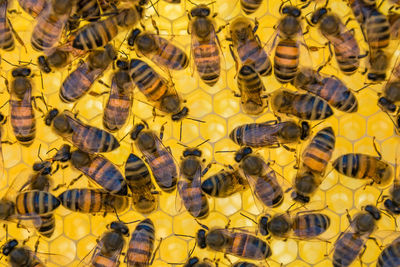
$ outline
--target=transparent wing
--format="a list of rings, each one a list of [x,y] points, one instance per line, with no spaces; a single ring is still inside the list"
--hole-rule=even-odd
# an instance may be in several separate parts
[[[183,203],[188,211],[195,217],[199,216],[202,209],[202,201],[201,178],[201,168],[198,168],[195,174],[192,178],[194,179],[190,182],[186,177],[181,177],[178,183],[178,190]]]
[[[32,172],[30,168],[24,168],[14,177],[10,177],[10,180],[12,180],[11,184],[10,184],[6,193],[4,194],[3,199],[6,199],[11,201],[15,201],[15,199],[18,193],[22,190],[26,188],[29,184],[31,180],[31,176]]]

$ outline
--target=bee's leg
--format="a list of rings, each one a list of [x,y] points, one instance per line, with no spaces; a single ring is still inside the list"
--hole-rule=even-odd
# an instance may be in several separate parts
[[[63,187],[66,187],[66,183],[62,183],[64,184],[60,184],[56,186],[53,190],[54,191],[56,191]]]
[[[359,255],[359,258],[361,267],[363,266],[362,257],[366,250],[367,247],[364,243],[363,250]]]
[[[325,63],[319,67],[318,66],[317,73],[319,74],[320,71],[325,67],[326,67],[331,60],[333,56],[332,48],[331,47],[331,43],[329,42],[325,45],[328,45],[329,52],[329,56]]]
[[[160,247],[161,243],[163,239],[161,238],[158,245],[154,251],[152,257],[150,261],[150,265],[151,267],[154,261],[155,257],[155,256]]]
[[[226,253],[224,253],[224,258],[229,262],[231,266],[233,265],[232,261],[228,258]]]
[[[165,125],[167,122],[166,122],[161,126],[160,131],[159,137],[161,141],[162,140],[164,135]]]
[[[34,253],[35,251],[35,255],[37,253],[40,241],[40,235],[39,235],[34,247],[35,248]]]
[[[378,155],[378,159],[381,160],[382,158],[382,156],[380,152],[377,148],[376,142],[376,138],[377,137],[373,136],[373,145],[374,149]]]
[[[233,44],[230,44],[229,47],[229,49],[233,59],[234,59],[236,72],[235,77],[235,78],[237,77],[239,65],[238,60],[233,50]]]
[[[290,148],[287,146],[283,144],[281,146],[285,149],[290,152],[296,152],[296,149],[292,148]]]
[[[71,186],[80,179],[83,175],[84,174],[80,174],[79,176],[73,179],[70,183],[67,188],[69,188]]]

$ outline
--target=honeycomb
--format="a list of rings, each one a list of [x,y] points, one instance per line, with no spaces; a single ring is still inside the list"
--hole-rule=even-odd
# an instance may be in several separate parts
[[[244,123],[265,121],[275,119],[270,109],[258,117],[243,114],[238,98],[233,95],[238,91],[235,77],[236,71],[234,62],[229,52],[228,31],[224,28],[219,35],[223,56],[221,77],[214,87],[207,87],[199,78],[192,66],[183,71],[170,71],[176,88],[181,93],[190,109],[190,116],[206,123],[185,119],[182,124],[182,136],[180,136],[180,123],[172,122],[169,118],[157,116],[153,120],[152,107],[145,103],[144,97],[136,91],[133,107],[129,121],[115,136],[120,140],[132,129],[133,117],[145,120],[157,132],[165,122],[164,143],[171,148],[175,158],[179,161],[184,149],[178,142],[192,147],[208,139],[201,149],[207,162],[216,161],[221,164],[214,164],[207,174],[212,174],[221,169],[221,165],[233,163],[233,155],[215,151],[229,151],[239,149],[227,136],[234,127]],[[331,225],[327,233],[329,243],[317,240],[307,242],[290,239],[286,241],[275,239],[268,240],[273,252],[269,266],[329,266],[334,242],[340,232],[348,227],[346,208],[352,216],[365,204],[374,204],[382,189],[374,186],[365,186],[365,182],[338,175],[329,164],[327,175],[312,200],[328,205],[324,211],[331,219]],[[360,104],[356,114],[347,114],[336,110],[334,115],[312,129],[314,133],[330,124],[338,137],[332,160],[345,153],[357,152],[375,155],[372,143],[373,136],[385,160],[394,166],[400,150],[399,144],[400,138],[395,132],[391,119],[377,107],[377,94],[384,84],[374,84],[355,94]],[[33,62],[30,66],[34,73],[34,95],[44,94],[49,108],[72,109],[79,114],[79,118],[91,125],[102,127],[102,113],[107,97],[86,95],[76,105],[61,103],[58,94],[60,86],[70,69],[42,75],[34,62],[40,54],[32,49],[29,42],[34,19],[22,11],[15,0],[11,2],[9,17],[15,30],[25,43],[26,47],[18,45],[12,53],[1,52],[1,73],[3,78],[10,78],[12,66],[20,61]],[[38,251],[49,266],[76,266],[90,253],[100,235],[106,231],[106,225],[117,218],[111,214],[105,216],[74,213],[60,206],[55,212],[56,230],[50,239],[41,238]],[[175,200],[179,196],[175,193],[159,195],[159,208],[148,216],[155,224],[157,243],[162,238],[160,248],[156,253],[153,266],[168,266],[185,262],[195,243],[193,238],[178,236],[174,234],[193,236],[200,227],[196,222]],[[37,135],[33,144],[27,148],[16,144],[3,144],[5,172],[0,181],[1,193],[5,193],[12,180],[22,169],[29,168],[37,161],[39,148],[41,158],[47,158],[46,152],[65,142],[43,123],[42,114],[36,110],[37,126]],[[209,199],[210,215],[202,223],[210,227],[224,227],[230,220],[230,227],[245,227],[250,231],[256,232],[256,225],[240,213],[256,219],[260,213],[255,204],[252,193],[248,190],[225,199]],[[154,6],[159,15],[150,6],[146,11],[147,17],[143,22],[147,29],[153,31],[150,16],[155,20],[162,35],[182,47],[189,56],[191,39],[187,32],[188,19],[187,12],[195,5],[187,0],[179,4],[170,4],[165,1],[157,1]],[[280,0],[264,0],[257,12],[249,17],[258,19],[260,25],[257,33],[268,49],[274,29],[279,17]],[[274,161],[273,169],[289,181],[295,177],[295,155],[282,148],[257,150],[266,160]],[[305,44],[319,48],[309,52],[305,51],[301,56],[301,65],[310,64],[314,67],[323,64],[330,53],[324,45],[326,41],[316,28],[312,28],[304,37]],[[217,15],[215,19],[218,26],[222,26],[238,16],[242,15],[239,0],[218,0],[209,6]],[[340,77],[353,91],[362,88],[367,78],[359,71],[351,76],[343,76],[333,59],[322,72]],[[122,169],[130,152],[140,153],[134,149],[130,140],[125,138],[119,149],[104,155]],[[8,225],[8,235],[19,240],[29,239],[26,244],[33,248],[37,238],[35,232],[18,228],[13,224]],[[53,185],[68,183],[81,173],[69,166],[53,175]],[[364,266],[374,266],[380,250],[373,241],[368,240],[366,251],[361,258]],[[387,233],[396,229],[393,219],[383,216],[378,225],[380,235],[378,241],[383,244],[388,244]],[[342,17],[343,21],[353,16],[345,1],[331,0],[328,6]],[[193,254],[201,258],[220,259],[222,265],[228,264],[222,254],[196,248]],[[133,59],[137,55],[124,44],[120,44],[126,36],[126,31],[121,33],[113,44]],[[262,78],[268,94],[282,87],[273,76]],[[362,51],[368,50],[357,23],[353,19],[347,26],[354,29]],[[120,215],[121,220],[127,221],[140,220],[145,217],[131,209]],[[292,203],[288,194],[283,205],[272,210],[264,210],[269,213],[285,212]],[[15,141],[10,123],[3,126],[3,140]],[[4,103],[10,98],[2,81],[0,103]],[[94,186],[85,178],[81,178],[73,187]],[[91,91],[102,92],[108,88],[96,82]],[[109,85],[112,68],[100,78]],[[314,3],[302,11],[304,15],[314,10]],[[5,230],[0,228],[0,240],[6,240]],[[386,0],[381,8],[385,13],[389,7]],[[8,104],[0,111],[7,115]],[[383,194],[387,194],[391,184],[384,188]],[[301,150],[305,146],[300,144],[294,148]],[[129,224],[130,231],[134,230],[135,224]],[[228,256],[233,263],[239,259]],[[1,263],[6,265],[6,258],[2,257]],[[355,261],[354,266],[361,266],[360,261]],[[360,70],[367,64],[362,60]],[[161,72],[153,63],[145,61]],[[197,4],[210,2],[197,0]],[[321,5],[326,1],[314,1]],[[397,49],[392,60],[397,58]],[[125,265],[121,256],[121,266]],[[41,109],[47,108],[40,103]]]

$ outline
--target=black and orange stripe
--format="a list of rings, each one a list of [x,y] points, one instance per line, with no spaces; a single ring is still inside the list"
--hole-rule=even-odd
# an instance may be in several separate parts
[[[379,257],[376,266],[379,267],[384,267],[399,266],[400,264],[400,239],[398,238],[397,238],[390,244],[385,248],[384,248]]]
[[[15,203],[16,207],[16,212],[21,215],[31,216],[40,215],[46,214],[54,210],[61,204],[60,200],[49,192],[36,190],[29,191],[23,192],[17,195]]]
[[[221,69],[220,64],[220,54],[219,49],[217,44],[214,39],[214,41],[203,43],[198,43],[192,44],[193,54],[194,61],[198,72],[200,77],[207,85],[211,86],[215,85],[219,78]]]
[[[15,45],[15,43],[11,28],[8,21],[7,16],[7,12],[8,2],[9,1],[5,0],[4,1],[0,1],[0,49],[7,50],[5,51],[10,51],[14,49]]]
[[[73,211],[87,213],[93,213],[116,212],[114,211],[120,212],[124,211],[129,205],[129,198],[125,196],[116,195],[108,193],[105,191],[97,189],[71,189],[62,193],[58,197],[64,207]]]
[[[283,203],[284,198],[284,194],[281,186],[277,180],[276,175],[273,169],[268,167],[265,171],[265,174],[259,177],[253,177],[253,179],[256,179],[254,189],[254,193],[263,204],[269,207],[276,207]]]
[[[266,76],[270,74],[272,70],[272,65],[270,59],[265,51],[256,40],[254,35],[244,42],[238,43],[237,50],[240,58],[242,62],[248,64],[253,65],[255,70],[262,76]]]
[[[327,230],[330,225],[330,219],[327,215],[319,213],[305,213],[307,214],[299,215],[295,216],[292,223],[292,228],[295,235],[301,238],[312,238],[318,236]]]
[[[241,7],[243,11],[244,12],[248,15],[254,13],[260,6],[262,2],[262,0],[241,0],[240,3],[241,3]]]
[[[274,70],[275,76],[278,81],[282,83],[287,83],[291,81],[295,76],[298,68],[299,62],[300,50],[298,42],[292,39],[283,39],[279,41],[279,42],[276,48],[274,59]]]
[[[148,168],[142,159],[134,154],[130,154],[126,162],[125,169],[125,175],[127,183],[130,188],[132,192],[139,192],[145,190],[151,190],[153,187],[149,170]]]
[[[127,266],[149,266],[150,264],[151,257],[153,253],[155,237],[155,231],[153,222],[149,219],[145,219],[138,224],[132,234],[129,244],[126,257],[127,261]]]
[[[359,255],[363,248],[365,244],[366,239],[364,239],[357,234],[350,232],[346,232],[335,244],[335,248],[332,261],[334,266],[349,266]]]
[[[99,155],[89,155],[90,159],[90,163],[88,165],[80,166],[74,166],[102,187],[107,191],[113,194],[122,195],[127,195],[127,186],[126,182],[124,178],[118,169],[115,165],[105,158]]]
[[[265,90],[264,86],[259,75],[257,73],[250,65],[243,65],[240,70],[237,80],[238,87],[240,91],[241,95],[241,102],[244,112],[253,115],[259,114],[266,108],[261,97],[261,92]]]
[[[377,50],[378,49],[382,49],[387,48],[390,42],[390,25],[386,16],[381,13],[376,9],[373,9],[372,11],[366,19],[365,24],[366,35],[368,43],[371,49]]]
[[[235,193],[245,190],[249,186],[245,180],[238,171],[225,171],[223,170],[209,177],[203,181],[201,187],[203,192],[213,197],[220,197],[224,198],[230,196]]]
[[[97,0],[81,0],[77,2],[77,12],[83,19],[91,21],[95,21],[99,19],[100,17],[100,5],[99,5]]]
[[[35,18],[44,10],[47,4],[47,1],[45,0],[18,0],[18,2],[21,8],[30,15]]]
[[[302,156],[302,160],[304,165],[308,167],[312,171],[320,173],[324,173],[327,165],[331,158],[335,145],[335,135],[332,127],[326,127],[321,130],[316,134],[308,145],[304,150]]]
[[[269,257],[272,253],[270,248],[266,242],[262,240],[255,236],[249,234],[243,233],[232,233],[229,239],[230,239],[228,247],[226,247],[225,252],[239,257],[255,260],[264,260]]]

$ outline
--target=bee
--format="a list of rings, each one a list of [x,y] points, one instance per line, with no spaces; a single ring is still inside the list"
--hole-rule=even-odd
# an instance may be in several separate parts
[[[125,167],[125,175],[127,183],[133,195],[133,204],[136,210],[142,213],[149,213],[153,211],[157,208],[157,203],[152,190],[156,187],[152,184],[150,172],[147,166],[142,159],[141,159],[136,155],[131,153],[128,157]]]
[[[398,179],[395,179],[393,186],[390,191],[390,195],[388,196],[383,196],[384,200],[386,197],[386,201],[385,199],[384,204],[385,208],[392,214],[394,214],[396,215],[400,214],[400,185]]]
[[[138,29],[134,29],[131,33],[128,38],[128,46],[134,46],[137,51],[151,60],[156,63],[156,64],[170,69],[177,70],[185,69],[189,65],[189,60],[185,52],[171,42],[163,38],[158,35],[147,32],[142,32]]]
[[[59,199],[50,193],[45,191],[35,190],[31,190],[27,191],[20,192],[16,197],[15,204],[15,209],[17,213],[22,216],[32,217],[33,216],[47,214],[53,211],[60,206],[61,203]]]
[[[146,159],[146,163],[147,162],[159,187],[164,191],[168,193],[172,192],[176,188],[178,174],[176,164],[172,155],[166,148],[162,143],[162,141],[156,136],[155,132],[149,130],[145,130],[145,124],[136,124],[134,128],[131,133],[131,138],[135,143],[137,147],[142,153]]]
[[[182,101],[175,88],[171,85],[146,63],[138,59],[132,59],[130,62],[130,72],[132,80],[139,89],[146,97],[149,100],[156,106],[154,107],[166,113],[172,114],[172,120],[179,120],[186,116],[188,112],[188,108],[184,106],[181,110]]]
[[[34,111],[32,105],[32,86],[30,78],[31,72],[30,68],[15,68],[12,72],[12,76],[13,78],[11,86],[10,103],[11,124],[16,138],[21,144],[25,146],[29,146],[33,143],[36,133],[36,123]]]
[[[239,90],[240,90],[241,102],[242,107],[245,113],[252,115],[257,115],[261,113],[268,106],[262,98],[261,92],[265,90],[263,83],[256,71],[249,65],[243,65],[240,70],[237,81]]]
[[[71,112],[66,110],[61,113],[56,109],[51,109],[45,118],[45,124],[49,126],[51,125],[55,132],[65,139],[70,142],[81,150],[90,153],[96,153],[109,152],[117,149],[120,145],[117,139],[111,134],[103,130],[96,127],[85,124],[74,116]]]
[[[135,229],[132,233],[127,252],[126,256],[127,266],[143,266],[143,267],[152,265],[152,261],[151,257],[153,253],[155,237],[155,231],[153,222],[148,218],[138,224]]]
[[[239,261],[232,265],[232,267],[256,267],[259,266],[250,262]]]
[[[183,157],[181,163],[181,169],[180,171],[181,177],[177,184],[179,194],[185,207],[190,214],[194,217],[199,219],[203,219],[207,217],[209,213],[209,206],[207,198],[202,191],[201,186],[201,177],[207,172],[208,168],[203,169],[201,158],[202,153],[199,149],[195,148],[187,148],[183,153]]]
[[[106,19],[93,22],[90,23],[81,28],[75,33],[73,43],[74,48],[87,51],[90,50],[105,46],[108,43],[118,35],[119,31],[118,27],[125,28],[134,26],[142,17],[143,8],[139,6],[135,6],[135,8],[130,8],[118,10],[118,14],[112,15]]]
[[[214,86],[219,79],[221,69],[220,62],[220,54],[217,33],[215,29],[215,22],[210,16],[211,11],[206,5],[202,4],[192,9],[189,14],[189,21],[188,31],[191,35],[192,42],[191,43],[191,48],[197,71],[201,79],[209,86]]]
[[[370,155],[357,153],[351,153],[343,155],[339,157],[333,162],[333,166],[339,173],[355,179],[371,179],[373,183],[383,186],[389,183],[393,175],[392,169],[390,165],[386,162],[382,160],[382,156],[376,148],[375,144],[374,142],[374,147],[378,153],[378,158]]]
[[[355,96],[342,81],[334,76],[329,76],[323,75],[311,69],[307,68],[301,68],[295,77],[292,81],[292,84],[297,88],[304,90],[320,97],[327,101],[331,105],[336,108],[344,112],[348,112],[350,113],[358,111],[358,102]]]
[[[330,224],[330,220],[329,216],[321,213],[309,211],[304,211],[298,212],[294,215],[290,212],[282,213],[271,216],[272,215],[267,214],[260,217],[258,226],[259,228],[259,232],[264,236],[271,236],[278,238],[286,239],[290,237],[297,239],[304,240],[316,238],[323,233],[329,228]]]
[[[56,48],[54,51],[47,56],[39,56],[37,60],[40,70],[46,73],[50,73],[52,71],[51,67],[54,67],[59,69],[65,67],[69,62],[69,54],[65,51]]]
[[[287,6],[281,9],[281,14],[285,16],[281,20],[278,25],[278,35],[281,37],[276,47],[274,59],[274,71],[276,79],[281,83],[288,83],[295,77],[299,63],[300,51],[299,42],[300,41],[296,40],[301,33],[301,26],[300,21],[301,11],[297,8],[293,6]]]
[[[259,38],[255,33],[258,27],[258,23],[257,20],[254,29],[250,20],[244,17],[239,17],[232,22],[230,28],[230,39],[233,43],[229,46],[232,55],[237,65],[238,65],[237,59],[234,50],[235,48],[242,64],[250,65],[252,67],[262,76],[266,76],[271,74],[272,69],[272,65],[270,60],[266,52],[263,48],[260,42]]]
[[[202,182],[201,187],[203,192],[213,197],[224,198],[228,197],[238,192],[244,191],[248,186],[248,185],[245,179],[239,171],[230,166],[229,165],[230,169],[228,171],[222,170],[215,174],[209,177]]]
[[[128,71],[128,62],[123,66],[119,65],[119,70],[115,72],[112,78],[111,88],[109,97],[106,105],[104,109],[103,118],[103,124],[106,129],[110,131],[115,131],[120,129],[126,122],[129,116],[129,112],[132,104],[132,95],[134,88],[131,78]]]
[[[10,51],[14,49],[15,45],[14,36],[13,38],[12,30],[9,24],[9,22],[7,16],[8,0],[4,0],[0,1],[0,48],[6,51]]]
[[[319,29],[322,34],[333,46],[336,59],[338,65],[343,74],[347,75],[351,75],[355,73],[359,66],[360,57],[360,50],[357,42],[355,38],[353,33],[349,30],[345,26],[337,15],[330,12],[328,15],[328,10],[324,7],[316,10],[313,14],[311,19],[311,23],[315,25],[319,23]]]
[[[51,212],[40,216],[39,224],[37,221],[36,224],[36,228],[39,233],[48,238],[50,238],[54,232],[55,228],[55,218],[53,212]],[[48,174],[44,174],[48,172],[47,171],[48,167],[44,168],[45,173],[38,172],[33,176],[31,181],[30,182],[29,190],[49,191],[51,182]]]
[[[271,208],[281,205],[284,199],[284,194],[283,190],[281,186],[278,182],[275,173],[273,169],[269,167],[261,157],[253,153],[252,149],[249,147],[245,147],[236,152],[235,157],[235,161],[239,163],[239,166],[251,187],[256,197],[266,206]]]
[[[339,238],[335,243],[333,257],[333,266],[349,266],[360,254],[367,240],[376,228],[376,223],[381,217],[380,211],[376,207],[372,205],[366,205],[362,211],[357,214],[353,220],[348,214],[348,218],[350,223],[350,227],[344,232],[343,232]]]
[[[36,1],[28,0],[18,0],[19,5],[23,10],[34,18],[35,18],[45,9],[48,4],[48,1],[44,0],[34,0]]]
[[[309,136],[310,130],[310,125],[306,122],[301,122],[300,125],[293,121],[277,122],[279,121],[268,121],[263,123],[256,123],[246,124],[236,127],[230,132],[229,136],[232,141],[241,146],[260,147],[278,147],[282,145],[299,142],[301,140],[305,140]]]
[[[306,94],[298,93],[286,90],[276,90],[271,97],[271,105],[274,112],[276,112],[288,115],[292,115],[305,120],[322,120],[327,118],[333,115],[333,111],[327,102],[323,99],[317,96]]]
[[[386,76],[386,73],[390,63],[390,56],[383,50],[371,50],[370,53],[369,62],[369,66],[367,78],[372,81],[377,82],[385,80]]]
[[[197,257],[192,257],[182,266],[185,267],[214,267],[215,265],[210,262],[210,260],[206,258],[202,261]]]
[[[259,238],[246,232],[239,231],[235,231],[223,228],[217,228],[209,229],[204,225],[201,226],[205,229],[200,229],[197,233],[196,241],[198,246],[202,249],[208,247],[213,250],[238,257],[253,260],[264,260],[272,255],[272,251],[268,244]]]
[[[90,266],[107,266],[114,267],[119,266],[119,258],[125,245],[125,237],[129,237],[129,229],[123,222],[115,221],[107,226],[109,230],[105,232],[97,243],[90,261]]]
[[[398,104],[400,100],[400,83],[398,80],[394,80],[387,83],[385,87],[382,95],[378,100],[378,105],[381,109],[381,110],[387,114],[394,124],[396,132],[400,133],[400,115],[399,109],[400,111]]]
[[[82,0],[77,2],[77,10],[76,12],[79,17],[85,20],[92,21],[97,21],[100,17],[101,13],[100,6],[97,0]]]
[[[262,2],[262,0],[241,0],[240,2],[242,10],[248,15],[249,15],[255,12],[261,6]]]
[[[80,150],[76,150],[71,153],[71,162],[74,167],[79,170],[98,184],[104,189],[109,192],[113,194],[122,195],[127,195],[128,191],[126,182],[124,178],[116,166],[111,162],[102,156],[99,155],[89,154]]]
[[[388,267],[399,266],[400,264],[400,257],[399,253],[400,249],[400,238],[396,238],[391,244],[384,248],[379,256],[376,266],[379,267]]]
[[[80,98],[89,91],[90,88],[93,84],[103,73],[117,56],[115,49],[112,45],[106,45],[104,49],[100,49],[92,51],[84,62],[79,65],[74,71],[67,76],[63,83],[61,87],[59,96],[62,101],[67,103],[74,102]]]
[[[7,242],[2,248],[2,252],[4,256],[8,256],[9,260],[10,266],[15,267],[21,266],[28,267],[43,267],[46,265],[36,256],[36,252],[31,251],[29,248],[25,247],[17,247],[19,244],[17,240],[13,239],[8,241]]]
[[[309,199],[309,197],[317,188],[322,181],[320,180],[324,175],[327,165],[331,158],[335,145],[335,135],[333,129],[330,127],[326,127],[319,131],[304,150],[302,154],[302,165],[295,179],[295,186],[294,199],[300,200]]]
[[[58,198],[63,206],[68,209],[76,212],[89,213],[93,214],[97,213],[114,212],[122,212],[128,208],[129,204],[129,198],[126,196],[117,195],[109,193],[101,189],[89,189],[83,188],[81,189],[70,189],[65,191],[58,196]]]
[[[47,50],[51,48],[57,43],[66,24],[68,20],[71,11],[75,5],[74,1],[62,0],[53,0],[48,4],[46,5],[44,10],[36,18],[37,22],[33,30],[31,40],[31,44],[34,49],[38,51],[42,51]]]

